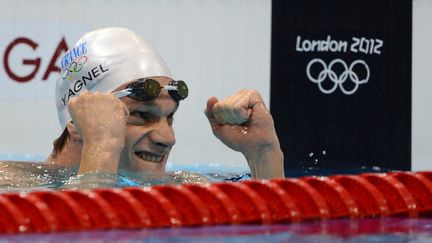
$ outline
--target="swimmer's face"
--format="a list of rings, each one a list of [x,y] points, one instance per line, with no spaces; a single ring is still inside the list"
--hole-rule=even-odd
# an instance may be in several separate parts
[[[178,103],[172,99],[167,90],[163,89],[160,94],[156,99],[149,101],[138,101],[127,97],[121,98],[129,110],[130,115],[127,119],[125,146],[121,154],[119,168],[123,170],[150,176],[154,178],[159,178],[165,175],[165,166],[170,152],[175,142],[175,137],[172,125],[173,121],[173,117],[178,107]],[[166,85],[172,80],[165,77],[151,77],[162,85]],[[127,84],[117,89],[119,90],[125,88]]]

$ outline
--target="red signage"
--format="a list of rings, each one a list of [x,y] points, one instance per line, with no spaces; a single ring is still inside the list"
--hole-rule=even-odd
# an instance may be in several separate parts
[[[22,64],[34,67],[30,73],[20,73],[11,66],[9,62],[10,55],[14,50],[14,48],[20,45],[25,45],[36,51],[39,45],[38,43],[28,38],[24,37],[18,37],[9,44],[7,46],[3,56],[3,64],[5,68],[6,74],[13,80],[22,83],[31,81],[36,75],[39,72],[41,60],[42,57],[37,57],[33,59],[26,59],[24,56],[22,59]],[[60,68],[56,64],[57,58],[69,49],[64,37],[58,42],[57,46],[52,55],[48,65],[43,74],[42,80],[47,80],[49,76],[52,72],[56,72],[60,73]]]

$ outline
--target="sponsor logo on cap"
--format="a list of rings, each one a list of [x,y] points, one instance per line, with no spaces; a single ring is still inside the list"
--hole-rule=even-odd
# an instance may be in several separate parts
[[[62,70],[61,71],[61,75],[64,81],[66,79],[70,81],[74,79],[77,73],[79,73],[83,68],[88,59],[85,55],[87,52],[87,44],[88,43],[84,42],[73,48],[65,54],[61,61]]]
[[[66,69],[67,66],[75,60],[81,56],[82,56],[87,53],[87,42],[84,42],[73,48],[65,54],[61,61],[61,63],[62,69]]]

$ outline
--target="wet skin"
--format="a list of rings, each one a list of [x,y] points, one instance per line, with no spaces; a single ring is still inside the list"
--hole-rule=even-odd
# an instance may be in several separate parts
[[[147,176],[151,176],[155,178],[159,178],[165,176],[165,166],[170,152],[176,141],[174,131],[172,126],[175,113],[179,106],[177,102],[173,100],[166,90],[163,89],[158,97],[151,101],[138,101],[127,97],[121,98],[129,111],[129,115],[126,119],[125,144],[121,152],[119,168],[121,170],[138,173],[143,173]],[[163,85],[166,85],[172,80],[165,77],[152,77]],[[118,89],[122,89],[128,85],[124,85]]]
[[[167,90],[163,89],[158,97],[151,101],[142,102],[126,97],[119,99],[111,94],[96,92],[84,92],[78,97],[72,98],[67,105],[74,123],[67,126],[73,141],[78,141],[70,154],[81,154],[73,161],[80,161],[79,175],[91,172],[116,174],[119,170],[157,179],[165,176],[165,166],[170,152],[175,143],[175,137],[172,125],[174,114],[178,107],[178,103],[169,96]],[[240,152],[245,156],[254,178],[278,178],[283,177],[283,156],[275,130],[273,120],[261,97],[258,92],[251,90],[243,90],[221,100],[214,97],[209,97],[205,111],[214,135],[230,148]],[[165,77],[151,77],[166,86],[171,80]],[[126,83],[115,91],[126,88]]]

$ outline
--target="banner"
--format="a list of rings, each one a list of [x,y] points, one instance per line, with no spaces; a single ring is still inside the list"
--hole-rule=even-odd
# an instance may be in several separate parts
[[[411,1],[376,0],[282,1],[273,1],[272,32],[271,101],[271,107],[285,156],[285,169],[288,175],[291,169],[368,170],[385,170],[390,169],[407,170],[411,168],[411,8]]]
[[[24,21],[15,21],[11,22],[0,22],[1,37],[0,40],[0,51],[2,59],[0,67],[0,99],[13,99],[54,98],[53,84],[60,72],[59,59],[70,46],[72,46],[80,34],[90,29],[77,24],[65,24],[61,25],[55,22],[39,21],[32,22]],[[64,35],[66,29],[68,34]]]

